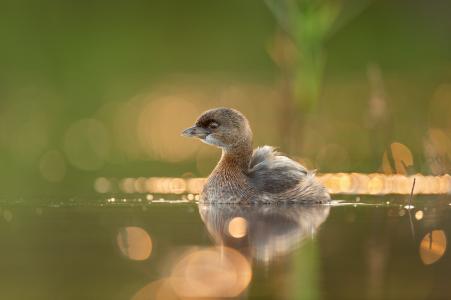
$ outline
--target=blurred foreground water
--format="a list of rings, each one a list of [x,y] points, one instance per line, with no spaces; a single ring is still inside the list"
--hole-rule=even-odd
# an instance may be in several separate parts
[[[451,274],[451,262],[447,247],[447,240],[451,230],[451,196],[416,196],[410,207],[407,196],[361,196],[325,206],[300,206],[292,205],[266,206],[200,205],[191,201],[117,198],[113,202],[109,199],[79,200],[29,201],[3,202],[0,211],[0,238],[2,242],[0,261],[1,274],[0,287],[2,299],[125,299],[129,300],[162,299],[238,298],[243,299],[444,299],[451,291],[448,278]]]

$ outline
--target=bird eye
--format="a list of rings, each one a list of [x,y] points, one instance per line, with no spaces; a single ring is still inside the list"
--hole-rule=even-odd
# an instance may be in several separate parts
[[[214,129],[218,128],[219,124],[215,122],[210,122],[208,126],[210,129]]]

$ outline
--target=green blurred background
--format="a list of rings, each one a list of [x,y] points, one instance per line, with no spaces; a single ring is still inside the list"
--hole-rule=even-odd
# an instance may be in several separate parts
[[[207,176],[218,158],[220,151],[179,136],[180,130],[192,124],[201,111],[218,106],[235,107],[247,115],[255,132],[255,144],[271,144],[321,172],[366,172],[443,174],[450,171],[451,145],[451,1],[237,1],[112,1],[0,0],[0,170],[1,194],[29,197],[89,195],[95,193],[93,183],[97,177],[113,178],[161,176]]]

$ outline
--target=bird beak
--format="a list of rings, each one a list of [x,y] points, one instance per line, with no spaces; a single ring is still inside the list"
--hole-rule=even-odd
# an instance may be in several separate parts
[[[197,126],[193,126],[184,130],[181,134],[182,136],[189,137],[193,137],[204,138],[211,132],[209,132],[205,129]]]

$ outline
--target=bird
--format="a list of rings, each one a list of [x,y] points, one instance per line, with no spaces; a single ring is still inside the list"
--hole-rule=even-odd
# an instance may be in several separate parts
[[[200,216],[215,244],[232,248],[237,250],[250,260],[268,264],[280,257],[287,256],[300,246],[306,240],[314,236],[329,216],[330,206],[326,205],[318,205],[280,204],[253,205],[213,203],[199,203],[198,207]]]
[[[197,138],[205,143],[222,149],[222,155],[216,166],[208,177],[201,194],[201,203],[289,203],[320,204],[330,202],[330,196],[326,189],[317,179],[314,171],[310,171],[300,164],[277,151],[274,147],[265,145],[254,150],[252,143],[253,135],[248,119],[236,109],[221,107],[208,110],[202,113],[193,126],[184,130],[181,136]]]

